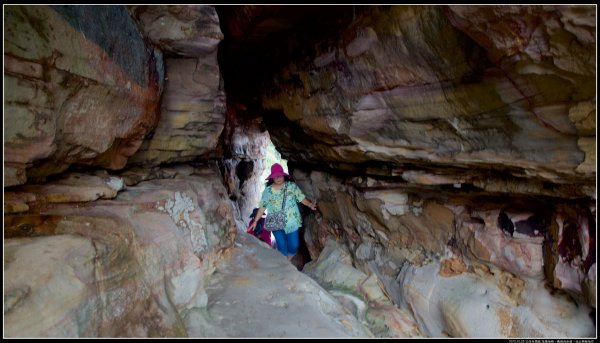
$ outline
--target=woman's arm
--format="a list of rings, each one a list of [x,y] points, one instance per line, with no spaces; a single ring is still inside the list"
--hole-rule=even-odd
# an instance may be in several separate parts
[[[292,182],[291,184],[292,186],[292,192],[297,201],[299,200],[297,199],[302,199],[300,203],[312,209],[313,211],[316,210],[317,202],[315,201],[314,203],[309,200],[308,199],[298,186],[297,184]]]
[[[266,209],[267,208],[259,208],[253,221],[249,227],[249,229],[254,230],[254,229],[256,226],[256,225],[261,218]]]

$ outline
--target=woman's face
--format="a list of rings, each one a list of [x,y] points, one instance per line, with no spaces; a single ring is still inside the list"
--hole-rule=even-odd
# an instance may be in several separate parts
[[[274,183],[278,185],[282,185],[283,184],[285,179],[284,176],[279,176],[275,178],[274,179]]]

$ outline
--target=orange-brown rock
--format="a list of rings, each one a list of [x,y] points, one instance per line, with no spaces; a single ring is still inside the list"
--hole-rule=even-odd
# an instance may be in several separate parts
[[[450,259],[445,259],[441,261],[440,269],[439,274],[444,277],[450,277],[464,273],[468,270],[467,266],[463,260],[459,258],[448,258]]]

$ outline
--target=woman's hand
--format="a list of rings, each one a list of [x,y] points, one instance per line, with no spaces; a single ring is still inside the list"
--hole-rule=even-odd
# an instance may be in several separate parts
[[[247,231],[248,232],[253,232],[257,224],[257,222],[253,220],[251,224],[248,226]]]
[[[314,203],[310,201],[306,198],[305,198],[300,202],[303,204],[308,207],[313,211],[317,209],[317,202],[315,201]]]

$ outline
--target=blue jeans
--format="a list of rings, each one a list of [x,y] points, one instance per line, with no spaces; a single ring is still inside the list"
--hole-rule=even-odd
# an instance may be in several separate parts
[[[284,230],[277,230],[272,232],[275,236],[277,248],[284,256],[292,256],[296,255],[299,247],[299,230],[286,234]]]

